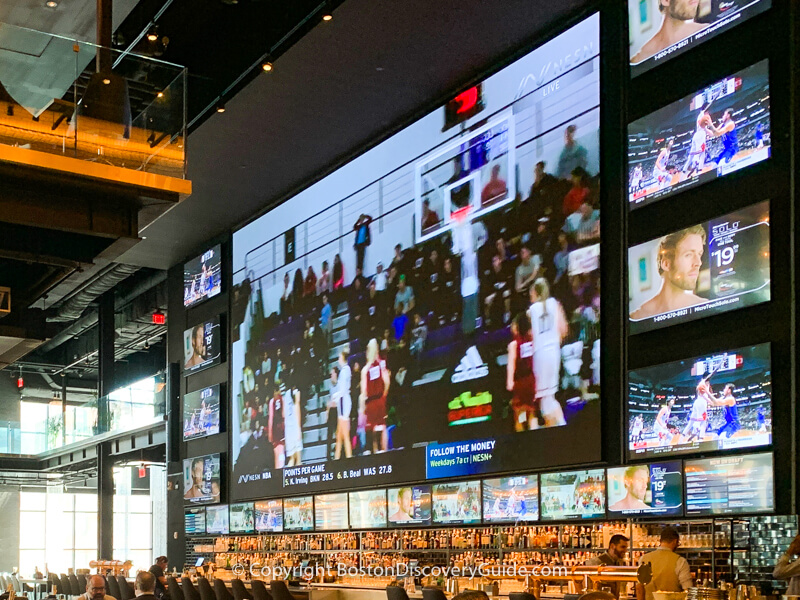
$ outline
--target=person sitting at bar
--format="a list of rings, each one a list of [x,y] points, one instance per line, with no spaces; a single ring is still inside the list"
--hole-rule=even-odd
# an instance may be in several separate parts
[[[773,578],[784,580],[789,580],[789,585],[785,595],[789,596],[795,596],[800,595],[800,560],[797,555],[800,555],[800,534],[798,534],[790,544],[785,554],[780,557],[773,572]]]
[[[87,584],[85,598],[87,600],[118,600],[112,596],[106,594],[105,579],[100,575],[94,575],[87,578]]]
[[[154,564],[149,568],[149,572],[152,573],[156,581],[154,595],[159,599],[163,598],[167,593],[167,581],[165,576],[165,572],[168,567],[168,558],[165,556],[158,556],[155,560]]]
[[[586,561],[586,566],[607,566],[611,565],[615,566],[624,565],[624,561],[628,550],[629,542],[629,538],[620,534],[615,534],[610,539],[607,551]],[[620,593],[618,582],[612,582],[604,585],[608,587],[611,594],[618,598]]]
[[[666,527],[661,531],[660,545],[656,550],[642,556],[639,561],[639,565],[650,563],[652,570],[652,579],[646,586],[636,583],[636,594],[637,600],[654,600],[653,591],[679,592],[689,590],[693,585],[689,564],[686,559],[674,553],[680,544],[680,538],[678,532],[673,527]]]
[[[156,577],[149,571],[140,571],[136,577],[134,587],[135,596],[144,600],[156,600],[154,593],[156,585]]]

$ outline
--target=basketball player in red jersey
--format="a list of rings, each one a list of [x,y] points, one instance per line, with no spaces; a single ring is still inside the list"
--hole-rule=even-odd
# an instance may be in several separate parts
[[[526,313],[519,313],[511,325],[512,340],[508,345],[507,381],[506,386],[508,391],[512,392],[512,408],[514,416],[515,431],[533,430],[539,428],[538,418],[536,414],[537,407],[535,381],[533,370],[533,340],[529,318]]]
[[[386,400],[390,384],[390,374],[383,359],[379,355],[379,348],[377,340],[373,338],[369,341],[366,351],[366,366],[362,369],[361,380],[361,392],[359,400],[359,414],[366,414],[366,430],[372,434],[373,453],[386,451],[388,446],[388,437],[386,425],[387,410],[386,405]],[[380,443],[377,441],[380,436]]]

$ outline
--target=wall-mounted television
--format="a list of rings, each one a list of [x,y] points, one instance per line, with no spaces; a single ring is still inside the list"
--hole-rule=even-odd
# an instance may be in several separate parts
[[[628,250],[630,333],[635,334],[770,301],[770,247],[769,202],[763,202],[717,218],[672,232],[659,238],[632,247]]]
[[[314,500],[313,496],[305,496],[303,497],[287,498],[283,500],[283,519],[285,531],[313,531],[314,527]]]
[[[229,521],[229,510],[228,505],[216,505],[206,507],[206,528],[208,534],[230,534]]]
[[[667,197],[681,190],[693,187],[751,166],[768,159],[771,153],[770,98],[768,64],[765,60],[716,82],[631,123],[628,130],[629,207],[633,209]]]
[[[600,459],[600,203],[600,66],[599,15],[595,14],[516,60],[326,176],[233,233],[232,294],[237,301],[231,326],[231,430],[243,433],[232,436],[233,498],[242,499],[396,486],[406,482],[458,478],[579,463]],[[324,344],[325,328],[315,325],[330,311],[335,345],[350,348],[344,369],[333,384]],[[330,437],[315,434],[322,422],[333,423]]]
[[[634,77],[688,51],[704,41],[745,22],[752,17],[769,9],[772,0],[703,0],[665,3],[661,0],[628,0],[631,75]]]
[[[705,453],[770,445],[772,441],[772,398],[770,345],[766,344],[738,348],[634,370],[629,373],[627,413],[628,457],[675,455],[691,453]]]
[[[184,307],[191,307],[219,294],[222,286],[221,245],[215,245],[207,251],[184,264]]]
[[[221,363],[222,353],[222,330],[219,315],[211,320],[194,326],[184,331],[184,371],[187,375]]]
[[[319,531],[324,530],[342,530],[348,528],[348,497],[347,493],[335,493],[337,494],[316,495],[314,501],[315,529]]]
[[[183,463],[184,497],[185,502],[195,504],[220,503],[221,493],[221,461],[220,454],[207,455],[184,459]]]
[[[387,497],[385,488],[384,489],[373,490],[350,492],[349,497],[350,528],[361,529],[383,528],[387,527]]]
[[[433,484],[432,490],[433,524],[464,524],[479,523],[481,519],[481,488],[480,481],[469,481],[467,482],[445,483]]]
[[[410,485],[405,487],[391,488],[387,491],[388,509],[388,520],[391,525],[430,525],[432,521],[431,513],[432,509],[432,491],[430,485]]]
[[[605,517],[606,496],[605,473],[604,469],[596,469],[556,473],[544,473],[540,477],[541,515],[542,520],[591,519]]]
[[[538,477],[534,475],[521,475],[501,478],[483,480],[482,485],[483,511],[483,522],[506,522],[535,521],[539,519],[539,498]]]
[[[254,506],[255,510],[255,528],[257,532],[283,532],[283,502],[279,499],[268,500],[255,502]]]
[[[206,511],[204,506],[199,508],[191,508],[185,509],[185,532],[187,536],[194,535],[202,535],[206,534]]]
[[[216,384],[207,388],[184,394],[183,401],[183,441],[214,435],[220,432],[220,385]]]
[[[685,461],[686,495],[686,516],[703,516],[773,512],[775,507],[773,454],[766,453]]]
[[[682,465],[680,461],[668,461],[670,462],[631,465],[624,467],[611,468],[607,470],[608,509],[609,515],[628,516],[683,516],[683,496]]]

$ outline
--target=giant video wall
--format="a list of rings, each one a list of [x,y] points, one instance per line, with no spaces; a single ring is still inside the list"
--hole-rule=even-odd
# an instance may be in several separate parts
[[[599,164],[599,19],[596,14],[528,53],[234,233],[231,327],[230,500],[280,496],[590,462],[600,460],[601,345]]]

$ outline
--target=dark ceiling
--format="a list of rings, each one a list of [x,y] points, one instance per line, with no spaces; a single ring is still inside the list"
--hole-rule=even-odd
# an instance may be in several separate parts
[[[168,268],[200,249],[205,241],[228,230],[316,178],[421,111],[523,46],[533,45],[590,2],[583,0],[507,0],[492,2],[473,0],[410,0],[402,1],[348,0],[335,9],[333,21],[317,25],[276,60],[273,73],[259,75],[227,104],[227,112],[213,115],[189,136],[189,176],[193,183],[193,195],[141,232],[146,238],[122,256],[122,262],[161,269]],[[235,57],[239,43],[251,48],[261,27],[266,33],[269,23],[251,22],[240,31],[224,26],[224,17],[216,17],[220,34],[186,41]],[[294,4],[245,0],[234,6],[224,6],[217,0],[217,14],[232,15],[239,9]],[[159,32],[170,36],[169,53],[180,45],[164,27]],[[209,2],[190,2],[198,12]],[[192,64],[193,58],[186,53],[182,62]]]

